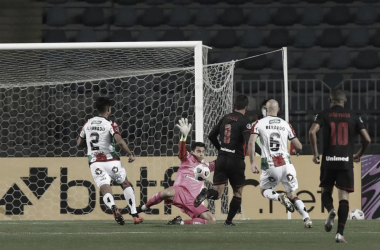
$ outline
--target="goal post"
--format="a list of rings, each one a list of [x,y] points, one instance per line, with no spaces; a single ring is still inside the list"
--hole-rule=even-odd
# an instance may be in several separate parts
[[[190,42],[87,43],[25,44],[0,44],[0,157],[0,170],[3,174],[0,178],[0,219],[110,219],[102,213],[109,213],[95,189],[90,173],[86,167],[85,151],[76,149],[77,134],[85,121],[96,114],[92,106],[95,99],[100,96],[109,96],[114,103],[111,116],[120,126],[123,135],[138,158],[133,164],[124,163],[128,177],[135,187],[137,204],[144,203],[157,192],[172,185],[179,162],[177,155],[179,138],[175,125],[181,117],[186,117],[194,124],[189,140],[205,142],[208,147],[206,155],[214,156],[207,159],[214,160],[216,151],[206,138],[211,129],[224,114],[232,110],[234,62],[207,65],[207,47],[196,41]],[[162,204],[147,217],[147,219],[163,218],[168,219],[172,217],[171,207]],[[117,200],[124,213],[128,210],[125,201]],[[221,207],[213,209],[218,213]],[[115,187],[114,192],[121,192]],[[74,216],[81,214],[87,217]]]

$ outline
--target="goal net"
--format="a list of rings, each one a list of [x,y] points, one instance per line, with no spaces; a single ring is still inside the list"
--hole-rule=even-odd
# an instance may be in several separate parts
[[[85,157],[86,151],[77,149],[76,142],[80,129],[88,119],[96,115],[92,104],[98,96],[108,96],[113,102],[111,118],[119,124],[123,136],[136,156],[136,161],[128,165],[126,157],[122,157],[128,178],[134,186],[137,204],[144,203],[157,192],[172,185],[179,165],[178,154],[179,131],[174,127],[180,118],[186,117],[194,124],[188,143],[196,141],[204,141],[208,148],[206,156],[215,156],[216,152],[206,136],[222,115],[232,110],[234,62],[207,65],[207,49],[198,42],[160,43],[54,44],[0,45],[0,132],[1,136],[0,155],[3,159],[0,164],[0,219],[26,219],[30,220],[57,219],[110,219],[103,215],[111,213],[103,203],[101,195],[94,185]],[[172,207],[160,204],[147,215],[147,219],[171,219],[179,210],[172,211]],[[113,187],[117,204],[127,214],[128,209],[120,188]],[[226,204],[216,205],[212,203],[210,209],[224,218],[228,210]],[[210,161],[216,157],[207,157]]]

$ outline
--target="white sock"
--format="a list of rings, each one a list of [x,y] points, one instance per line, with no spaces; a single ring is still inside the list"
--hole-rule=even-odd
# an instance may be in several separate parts
[[[294,205],[299,213],[300,213],[303,218],[304,219],[308,217],[310,218],[308,213],[307,213],[306,209],[302,200],[299,199],[294,202]]]
[[[279,201],[279,194],[271,189],[268,189],[263,192],[264,197],[265,197],[271,200],[278,201]]]
[[[124,191],[124,195],[130,209],[132,215],[137,213],[136,209],[136,205],[134,192],[132,188],[133,187],[127,187]]]
[[[107,193],[103,196],[103,200],[106,205],[111,209],[114,204],[115,206],[115,203],[113,195],[111,193]]]

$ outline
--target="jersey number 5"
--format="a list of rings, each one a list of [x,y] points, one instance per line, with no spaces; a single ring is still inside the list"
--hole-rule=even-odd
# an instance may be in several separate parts
[[[330,122],[331,134],[331,145],[336,145],[338,141],[338,145],[343,146],[347,145],[348,143],[348,123],[346,122],[339,122],[337,125],[337,127],[335,122]]]
[[[95,132],[93,132],[93,134],[92,132],[90,136],[91,142],[90,140],[91,150],[99,150],[99,146],[98,148],[95,144],[97,144],[99,141],[99,134]]]

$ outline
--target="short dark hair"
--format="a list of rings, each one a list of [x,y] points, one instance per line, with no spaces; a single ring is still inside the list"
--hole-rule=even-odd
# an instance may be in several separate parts
[[[206,145],[204,143],[200,142],[193,142],[191,145],[191,149],[193,152],[196,148],[197,147],[204,147],[206,150]]]
[[[109,98],[105,97],[99,97],[95,102],[94,106],[96,110],[100,113],[102,113],[106,112],[108,107],[111,107],[111,102]]]
[[[339,102],[344,100],[346,99],[346,95],[344,91],[340,89],[332,89],[330,93],[330,98],[335,101]]]
[[[266,103],[270,100],[268,99],[267,99],[263,101],[261,105],[260,109],[264,106],[266,106]]]
[[[248,97],[244,95],[238,95],[235,99],[234,109],[239,110],[245,109],[248,106],[249,102]]]

